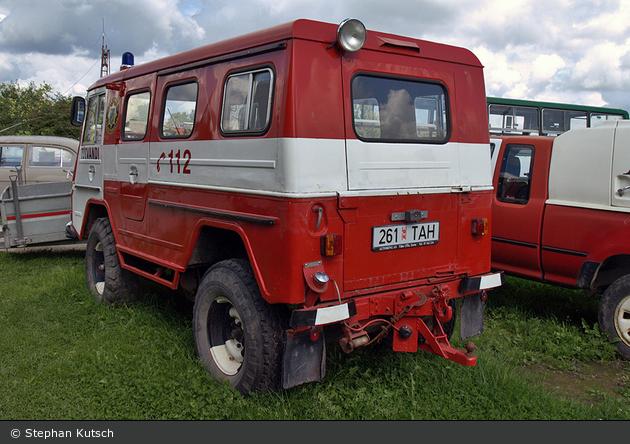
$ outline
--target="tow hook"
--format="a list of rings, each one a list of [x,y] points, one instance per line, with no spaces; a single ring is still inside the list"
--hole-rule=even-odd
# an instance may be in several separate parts
[[[434,312],[436,319],[442,323],[450,321],[452,317],[453,313],[453,308],[450,306],[448,304],[447,294],[443,291],[439,290],[438,287],[435,287],[432,292],[435,297],[437,297],[433,300]]]

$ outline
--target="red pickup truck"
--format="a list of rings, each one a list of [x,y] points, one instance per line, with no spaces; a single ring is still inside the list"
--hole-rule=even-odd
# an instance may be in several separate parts
[[[506,274],[582,290],[590,297],[601,297],[598,314],[600,329],[609,334],[621,356],[630,360],[630,120],[607,122],[596,128],[574,129],[557,137],[507,136],[491,138],[494,192],[493,196],[492,266]]]

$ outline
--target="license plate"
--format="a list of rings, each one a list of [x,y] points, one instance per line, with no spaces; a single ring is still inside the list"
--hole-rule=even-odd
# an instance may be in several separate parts
[[[388,250],[421,246],[436,244],[439,240],[439,230],[440,224],[437,220],[433,222],[427,222],[412,224],[379,226],[373,227],[372,234],[372,250],[377,251]]]

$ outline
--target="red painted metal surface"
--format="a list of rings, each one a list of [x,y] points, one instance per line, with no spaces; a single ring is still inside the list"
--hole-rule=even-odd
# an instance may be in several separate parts
[[[88,199],[86,208],[72,208],[86,215],[77,230],[84,239],[89,231],[91,209],[101,205],[111,221],[123,267],[175,289],[182,274],[187,270],[199,238],[204,231],[231,233],[241,241],[254,271],[262,296],[270,303],[298,304],[302,307],[323,306],[354,298],[358,313],[346,321],[362,330],[373,320],[397,316],[394,331],[404,325],[412,330],[409,339],[395,333],[394,348],[403,351],[417,351],[419,331],[428,340],[419,347],[466,365],[474,365],[474,358],[452,349],[438,324],[431,333],[420,316],[431,316],[450,299],[464,296],[458,290],[461,279],[490,272],[490,235],[475,236],[471,231],[472,220],[491,217],[491,191],[460,191],[448,189],[432,192],[343,193],[287,195],[197,186],[193,167],[189,176],[172,175],[172,180],[136,182],[114,178],[138,157],[149,156],[146,164],[150,172],[187,172],[187,164],[173,164],[173,159],[186,160],[187,150],[201,150],[213,143],[251,143],[252,139],[279,144],[281,139],[296,139],[324,145],[343,140],[358,140],[353,127],[353,110],[350,83],[354,74],[367,72],[390,77],[405,77],[440,83],[447,91],[451,132],[448,144],[476,145],[487,144],[489,139],[482,66],[468,50],[380,33],[369,33],[365,47],[356,53],[344,54],[330,44],[335,41],[336,25],[299,21],[196,49],[131,68],[99,80],[91,89],[107,87],[109,112],[120,115],[116,127],[104,132],[99,155],[103,169],[102,200]],[[270,128],[260,136],[222,134],[220,125],[224,78],[233,72],[270,67],[275,77]],[[392,224],[392,213],[419,210],[427,212],[427,222],[439,222],[439,242],[429,245],[379,251],[372,251],[372,228]],[[159,127],[166,86],[193,79],[198,85],[195,131],[186,140],[169,141],[161,136]],[[124,122],[123,105],[128,94],[150,90],[149,128],[143,142],[120,140]],[[343,253],[333,256],[321,255],[321,237],[326,234],[338,234]],[[315,266],[331,278],[326,288],[315,292],[305,280],[315,275],[304,268]],[[402,314],[401,299],[407,293],[428,295],[422,304],[417,303]],[[135,265],[137,257],[154,265],[155,271]],[[152,148],[173,144],[157,157]],[[122,165],[117,159],[127,156],[130,160]],[[326,158],[308,161],[326,163]],[[441,320],[448,321],[447,308]]]

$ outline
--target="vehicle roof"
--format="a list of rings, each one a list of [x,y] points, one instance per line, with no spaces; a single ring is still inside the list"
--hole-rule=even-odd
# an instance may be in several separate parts
[[[592,106],[588,105],[579,105],[555,102],[548,102],[507,98],[487,97],[488,104],[498,104],[514,106],[527,106],[539,108],[543,108],[567,110],[586,111],[594,113],[611,113],[623,115],[627,120],[630,116],[627,110],[616,108]]]
[[[233,53],[269,44],[277,43],[291,39],[302,39],[331,44],[336,41],[338,25],[304,19],[297,20],[229,39],[192,49],[139,65],[111,74],[96,81],[89,89],[93,89],[111,83],[155,72],[216,58],[220,61],[220,57]],[[480,61],[471,51],[463,48],[380,32],[368,30],[366,42],[363,49],[402,53],[420,58],[439,60],[482,68]]]
[[[79,141],[75,139],[55,136],[31,135],[11,135],[7,136],[0,136],[0,144],[35,144],[58,145],[70,148],[77,152],[79,145]]]

